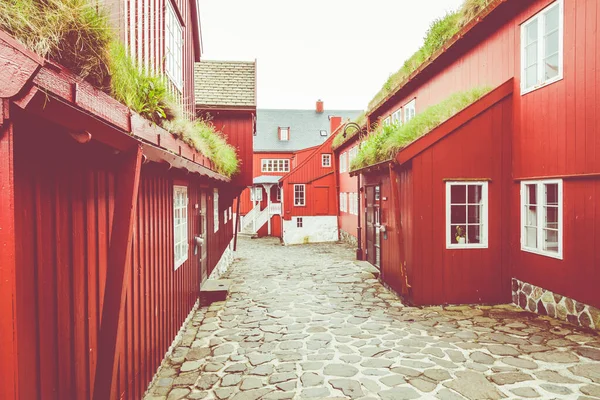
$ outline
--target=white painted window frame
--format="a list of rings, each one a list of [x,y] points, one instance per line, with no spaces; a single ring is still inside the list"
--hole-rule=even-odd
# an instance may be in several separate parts
[[[387,126],[391,125],[392,121],[391,123],[391,116],[389,116],[385,118],[382,122],[383,122],[383,126]]]
[[[349,152],[342,152],[339,157],[339,166],[340,173],[346,173],[348,169],[349,160],[348,153]]]
[[[550,179],[548,180],[535,180],[521,181],[520,192],[520,198],[521,214],[520,223],[521,233],[520,238],[521,246],[521,250],[527,252],[562,260],[563,258],[563,232],[564,228],[563,223],[563,181],[560,179]],[[557,184],[558,188],[558,252],[543,250],[544,226],[546,215],[547,200],[543,188],[549,184]],[[537,215],[537,224],[536,228],[537,240],[537,248],[525,246],[526,224],[525,202],[526,196],[526,185],[536,185]]]
[[[401,124],[403,123],[402,118],[402,108],[399,108],[399,109],[392,113],[391,116],[391,120],[392,124]]]
[[[306,205],[306,189],[305,184],[294,184],[294,206],[299,207],[305,207]],[[301,198],[297,195],[302,194]]]
[[[563,0],[557,0],[546,7],[521,25],[520,45],[521,61],[521,96],[531,92],[554,83],[563,79],[564,69],[564,7]],[[544,56],[544,29],[545,15],[555,7],[559,7],[559,47],[558,45],[559,70],[557,76],[547,80],[542,79],[544,75],[544,66],[543,62]],[[538,76],[538,82],[534,85],[530,87],[526,87],[526,74],[525,70],[526,66],[526,51],[525,47],[526,39],[526,28],[535,21],[538,21],[538,34],[537,38],[538,44],[537,52]]]
[[[445,201],[446,205],[446,221],[445,225],[446,245],[446,249],[484,249],[489,247],[489,239],[488,235],[489,231],[489,225],[488,210],[489,206],[488,187],[488,181],[448,181],[446,184],[446,197]],[[452,243],[452,237],[453,233],[450,233],[451,221],[451,205],[460,205],[462,204],[451,203],[451,190],[452,186],[474,186],[476,185],[482,185],[482,211],[480,219],[481,223],[480,222],[481,229],[480,234],[483,238],[480,243]],[[467,187],[466,200],[466,207],[468,204],[468,189]],[[468,223],[468,208],[467,211],[465,225]]]
[[[214,189],[213,190],[213,199],[214,229],[214,233],[218,232],[219,228],[219,193],[217,188],[216,188]]]
[[[296,217],[296,227],[299,228],[303,228],[303,217]]]
[[[330,168],[332,165],[332,161],[331,163],[332,157],[330,153],[324,153],[326,154],[321,154],[321,164],[323,168]]]
[[[279,127],[279,140],[282,141],[289,141],[290,135],[290,128],[288,127]],[[284,134],[285,131],[285,136]]]
[[[356,157],[358,152],[358,148],[357,146],[353,146],[348,152],[348,166],[350,166],[352,162]]]
[[[290,172],[290,159],[261,159],[261,172]],[[269,167],[271,168],[269,171]]]
[[[176,12],[170,0],[166,0],[165,17],[165,72],[177,89],[182,93],[183,87],[183,30]]]
[[[407,123],[411,120],[416,116],[416,98],[413,98],[412,100],[407,103],[402,107],[403,113],[403,123]]]
[[[174,243],[174,270],[176,270],[187,261],[189,252],[188,235],[188,214],[187,210],[189,201],[187,187],[185,186],[173,185],[174,194],[173,201],[174,212],[173,215],[173,229],[174,235],[173,239]],[[179,211],[180,217],[180,222],[178,223],[176,217],[177,211]],[[180,231],[180,241],[176,240],[178,228]]]
[[[262,187],[258,186],[256,187],[254,187],[250,188],[250,193],[251,201],[253,201],[262,202],[263,198],[262,194],[264,192],[263,191]]]

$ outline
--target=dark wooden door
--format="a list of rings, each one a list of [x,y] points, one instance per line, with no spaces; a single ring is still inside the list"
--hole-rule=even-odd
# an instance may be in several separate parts
[[[366,258],[369,263],[379,268],[380,266],[380,236],[379,232],[380,218],[380,185],[365,186],[365,196],[366,210],[365,214],[366,252]]]

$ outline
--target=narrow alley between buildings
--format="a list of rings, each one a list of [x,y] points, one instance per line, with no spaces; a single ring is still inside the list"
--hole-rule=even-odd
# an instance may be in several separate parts
[[[457,306],[418,308],[404,306],[397,296],[382,286],[365,264],[354,261],[352,249],[342,244],[320,244],[284,247],[276,239],[240,240],[237,258],[228,275],[233,282],[228,300],[199,309],[188,323],[179,342],[164,363],[146,396],[146,400],[209,399],[375,398],[388,399],[481,399],[522,398],[585,399],[600,397],[600,341],[596,334],[556,320],[528,313],[511,306]]]

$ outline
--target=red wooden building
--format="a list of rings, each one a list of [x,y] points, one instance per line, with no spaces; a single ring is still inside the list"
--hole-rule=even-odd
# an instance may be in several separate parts
[[[315,241],[338,240],[337,225],[337,205],[333,155],[330,146],[332,134],[339,125],[342,119],[352,118],[358,115],[360,111],[344,110],[326,110],[322,101],[318,100],[315,110],[278,110],[258,109],[257,114],[257,127],[253,145],[253,183],[242,195],[240,202],[240,212],[243,217],[240,227],[242,232],[252,235],[281,237],[285,243],[301,243],[305,241]],[[294,195],[286,192],[290,185],[283,182],[284,177],[290,180],[293,175],[298,189],[303,185],[305,190],[311,190],[310,194],[305,192],[304,206],[301,201],[295,202]],[[301,216],[306,224],[299,223],[291,217]],[[313,182],[320,188],[314,193],[311,189]],[[321,181],[324,174],[334,181]],[[318,204],[318,211],[313,208],[314,201]]]
[[[365,240],[361,244],[373,264],[378,257],[384,281],[415,304],[514,302],[527,309],[591,327],[600,328],[600,293],[597,289],[600,279],[600,217],[597,212],[600,166],[598,156],[600,144],[596,114],[600,85],[595,66],[600,42],[593,27],[600,23],[599,4],[594,0],[495,0],[431,58],[368,113],[369,121],[383,120],[394,115],[418,114],[456,92],[484,85],[494,87],[493,91],[432,131],[407,146],[392,160],[353,172],[362,176],[362,204],[366,209]]]
[[[233,199],[245,186],[217,173],[209,159],[55,63],[34,55],[6,34],[0,31],[0,232],[0,366],[2,399],[74,399],[141,398],[182,325],[197,303],[200,285],[215,269],[217,275],[231,258],[229,246],[233,236]],[[131,24],[127,9],[146,22],[128,30],[130,25],[119,25],[133,53],[145,62],[171,61],[171,54],[165,58],[165,24],[178,28],[179,52],[173,52],[176,63],[170,66],[153,64],[158,71],[164,71],[189,113],[194,113],[193,62],[199,60],[200,42],[195,0],[152,3],[153,11],[142,7],[142,1],[113,2],[113,20]],[[227,132],[229,141],[240,148],[251,140],[252,130],[247,128]]]

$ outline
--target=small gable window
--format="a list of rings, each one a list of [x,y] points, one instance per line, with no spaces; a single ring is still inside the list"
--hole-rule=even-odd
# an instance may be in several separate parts
[[[322,154],[322,167],[331,167],[331,154]]]
[[[282,141],[289,141],[290,133],[290,128],[288,127],[279,127],[279,140]]]

